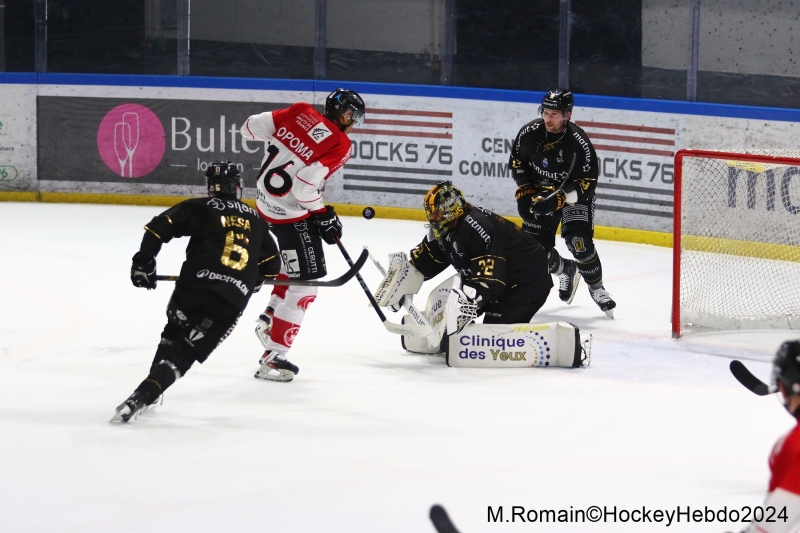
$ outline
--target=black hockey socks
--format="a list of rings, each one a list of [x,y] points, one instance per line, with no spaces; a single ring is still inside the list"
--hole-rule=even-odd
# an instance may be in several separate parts
[[[175,366],[165,361],[152,365],[148,377],[137,387],[136,391],[140,392],[148,405],[156,401],[160,395],[176,381],[179,376],[179,372]]]
[[[593,288],[598,288],[602,287],[602,266],[598,255],[595,253],[590,259],[585,262],[577,262],[577,267],[587,285]]]
[[[557,276],[561,275],[563,271],[564,265],[563,259],[555,248],[553,248],[548,251],[548,269],[549,273]]]

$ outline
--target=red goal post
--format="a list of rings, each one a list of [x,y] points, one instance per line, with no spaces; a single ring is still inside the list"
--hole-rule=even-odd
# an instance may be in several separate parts
[[[800,329],[800,151],[771,150],[720,151],[681,149],[675,155],[672,312],[672,337],[677,338],[686,327],[709,327],[717,329]]]

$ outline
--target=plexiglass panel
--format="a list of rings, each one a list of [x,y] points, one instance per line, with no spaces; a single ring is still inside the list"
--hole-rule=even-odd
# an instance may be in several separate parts
[[[800,41],[797,37],[800,26],[800,3],[782,0],[763,0],[756,2],[745,0],[702,0],[700,16],[700,46],[697,100],[717,103],[796,108],[800,107]]]
[[[5,0],[0,7],[0,72],[31,72],[35,70],[35,38],[34,3],[26,0]]]
[[[590,2],[572,1],[570,57],[570,87],[574,92],[601,95],[637,97],[641,96],[642,64],[642,0],[594,0]]]
[[[315,0],[309,0],[204,0],[192,0],[191,5],[190,75],[208,76],[306,79],[313,78],[313,62],[315,31]]]
[[[364,81],[391,83],[439,84],[441,75],[441,56],[443,44],[443,21],[445,0],[327,0],[327,28],[325,78],[335,80]]]
[[[47,2],[47,72],[127,74],[176,74],[175,0],[116,0],[112,2],[100,0],[52,0]]]
[[[654,99],[685,100],[687,96],[686,84],[688,55],[690,35],[690,9],[689,0],[642,0],[641,65],[641,97]]]
[[[458,86],[535,90],[546,90],[556,86],[558,81],[559,49],[559,0],[532,1],[528,0],[507,0],[503,2],[486,2],[478,0],[458,0],[456,4],[456,25],[455,52],[453,58],[453,84]]]

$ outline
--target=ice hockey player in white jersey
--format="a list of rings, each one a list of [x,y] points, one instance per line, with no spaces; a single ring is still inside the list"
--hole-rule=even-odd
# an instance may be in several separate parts
[[[328,95],[323,115],[309,103],[296,103],[287,108],[254,115],[248,118],[240,130],[244,139],[265,142],[265,154],[257,181],[257,208],[263,218],[270,222],[283,257],[283,268],[279,278],[308,280],[322,278],[327,274],[322,241],[334,245],[342,234],[342,225],[332,206],[325,206],[321,192],[326,180],[347,162],[351,153],[351,143],[347,135],[365,116],[365,103],[355,91],[338,89]],[[268,305],[260,316],[255,332],[265,348],[255,378],[277,381],[291,381],[300,369],[285,358],[299,331],[307,308],[316,299],[317,287],[293,286],[275,286]]]

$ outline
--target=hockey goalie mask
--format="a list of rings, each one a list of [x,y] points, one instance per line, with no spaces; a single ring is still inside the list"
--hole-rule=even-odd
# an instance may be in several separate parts
[[[428,222],[435,238],[439,238],[456,225],[457,221],[464,213],[466,203],[462,192],[449,181],[445,181],[438,184],[427,193],[424,200],[424,206]]]

